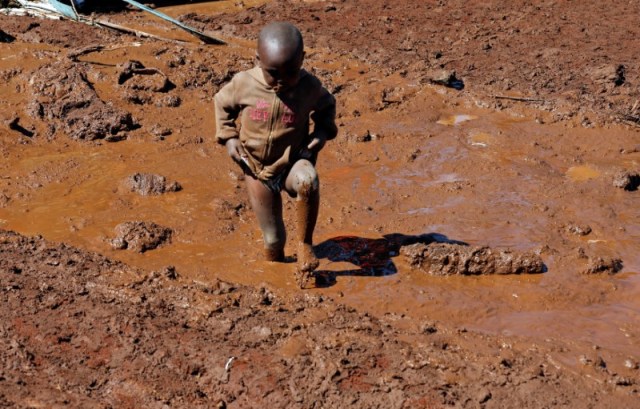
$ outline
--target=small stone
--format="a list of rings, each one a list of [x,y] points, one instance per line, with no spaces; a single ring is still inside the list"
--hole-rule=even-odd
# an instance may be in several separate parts
[[[613,186],[623,189],[627,191],[636,191],[640,186],[640,172],[636,171],[619,171],[614,177],[613,182]]]
[[[607,257],[595,257],[589,259],[587,269],[582,273],[587,274],[603,274],[601,273],[613,274],[617,273],[622,270],[623,264],[622,260],[617,258]]]
[[[629,369],[639,369],[640,366],[638,362],[630,358],[628,359],[626,359],[624,363],[624,366]]]
[[[483,404],[490,400],[492,398],[492,394],[490,391],[486,390],[487,391],[483,391],[478,394],[478,402],[481,404]]]
[[[591,227],[588,225],[570,225],[567,229],[570,233],[581,236],[585,236],[591,233],[592,231]]]

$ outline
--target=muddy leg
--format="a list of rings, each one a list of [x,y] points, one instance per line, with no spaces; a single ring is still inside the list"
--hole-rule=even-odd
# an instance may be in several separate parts
[[[259,223],[263,236],[265,248],[264,249],[264,256],[267,261],[275,261],[280,262],[284,261],[284,250],[286,239],[286,232],[283,220],[282,211],[282,203],[281,194],[272,192],[264,186],[262,182],[247,175],[245,179],[251,204]]]
[[[318,216],[319,204],[319,183],[317,174],[313,165],[308,160],[300,160],[295,163],[290,172],[285,183],[285,188],[290,195],[297,198],[296,209],[296,220],[298,235],[298,269],[302,272],[310,272],[315,270],[318,266],[319,262],[314,253],[313,248],[313,234]]]

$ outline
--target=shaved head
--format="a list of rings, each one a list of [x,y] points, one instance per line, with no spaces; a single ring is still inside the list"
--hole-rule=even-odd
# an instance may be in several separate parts
[[[261,30],[258,41],[258,53],[261,58],[269,57],[282,63],[294,60],[303,53],[303,40],[300,31],[292,24],[285,22],[275,22],[266,26]]]
[[[292,24],[285,22],[274,22],[264,27],[261,31],[258,40],[257,57],[268,85],[274,88],[276,92],[294,86],[298,81],[301,68],[304,57],[304,48],[302,36],[299,30]]]

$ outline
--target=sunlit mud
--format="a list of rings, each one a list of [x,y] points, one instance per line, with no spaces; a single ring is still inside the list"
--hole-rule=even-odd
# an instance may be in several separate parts
[[[525,108],[497,109],[462,92],[425,82],[411,75],[385,72],[378,60],[355,59],[349,52],[310,41],[305,66],[321,78],[339,100],[339,137],[327,144],[318,161],[321,189],[320,215],[315,233],[315,252],[320,260],[315,284],[303,291],[329,297],[378,317],[396,313],[416,325],[427,319],[460,330],[473,330],[493,336],[520,337],[553,346],[550,360],[576,373],[586,370],[579,357],[598,347],[612,371],[624,371],[626,359],[640,360],[640,193],[613,186],[617,171],[640,169],[637,128],[616,124],[584,127],[576,120],[546,122],[550,112]],[[0,123],[7,124],[16,119],[31,135],[0,125],[0,227],[89,250],[149,271],[173,266],[182,277],[208,283],[220,279],[253,286],[265,283],[289,295],[299,292],[295,277],[295,199],[283,199],[288,236],[285,264],[262,261],[262,238],[245,192],[242,173],[214,140],[213,95],[234,73],[255,64],[252,37],[231,35],[242,30],[228,20],[213,21],[210,16],[236,13],[266,2],[231,2],[221,0],[161,8],[173,17],[193,13],[192,21],[219,31],[232,46],[208,47],[154,19],[135,15],[135,27],[179,41],[139,41],[129,36],[83,28],[81,34],[48,32],[42,27],[24,31],[28,22],[1,20],[3,29],[17,32],[17,42],[2,45],[0,52]],[[53,110],[49,117],[29,115],[33,100],[50,101],[29,79],[43,66],[56,66],[60,59],[87,72],[84,78],[104,105],[130,113],[138,125],[117,131],[121,141],[77,140],[65,126],[55,126],[60,117]],[[400,253],[401,246],[425,235],[441,243],[456,243],[536,253],[546,265],[543,273],[534,275],[433,276],[412,268]],[[172,229],[171,241],[143,252],[119,250],[112,246],[118,224],[135,221],[154,223]],[[175,87],[169,91],[126,87],[117,81],[123,63],[134,60],[161,71]],[[182,188],[154,194],[139,194],[127,184],[134,174],[158,174]],[[621,260],[621,271],[584,274],[598,258]],[[96,43],[109,44],[109,48],[80,56],[76,62],[66,60],[67,51]],[[302,346],[294,340],[282,347],[285,354],[295,354]],[[168,103],[167,96],[179,98],[180,104]],[[112,20],[124,23],[124,17],[110,14]]]

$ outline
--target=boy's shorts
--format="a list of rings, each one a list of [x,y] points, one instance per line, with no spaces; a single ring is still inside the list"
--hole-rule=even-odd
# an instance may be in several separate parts
[[[243,161],[240,163],[245,175],[255,178],[261,181],[265,187],[274,193],[279,193],[283,190],[288,172],[289,168],[282,172],[274,178],[267,180],[258,179],[246,162]]]
[[[269,180],[260,180],[271,192],[276,193],[280,193],[284,187],[286,179],[287,172],[283,172],[274,178]]]

